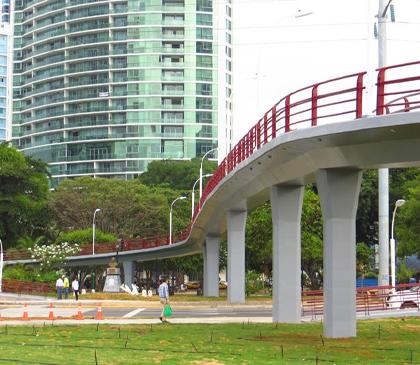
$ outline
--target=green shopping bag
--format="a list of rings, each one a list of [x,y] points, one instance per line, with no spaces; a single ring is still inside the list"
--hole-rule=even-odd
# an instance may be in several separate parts
[[[170,317],[172,314],[172,309],[169,304],[167,305],[166,305],[164,309],[164,313],[163,313],[165,317]]]

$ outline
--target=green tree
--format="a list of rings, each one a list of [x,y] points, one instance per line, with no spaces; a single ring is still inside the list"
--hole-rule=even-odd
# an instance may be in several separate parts
[[[322,272],[323,264],[323,230],[322,215],[319,197],[311,188],[306,188],[305,190],[301,224],[302,225],[301,236],[302,245],[301,250],[301,261],[302,269],[305,273],[308,281],[307,284],[311,289],[317,289],[321,286],[323,278]]]
[[[195,158],[189,161],[168,160],[158,161],[152,161],[148,166],[148,170],[139,176],[139,179],[142,184],[149,185],[164,185],[176,190],[191,190],[195,181],[198,179],[200,167],[201,158]],[[205,159],[203,163],[203,174],[207,174],[212,173],[216,170],[217,166],[216,162]],[[205,185],[204,180],[203,183]]]
[[[135,180],[123,181],[123,180],[84,177],[76,179],[63,180],[51,197],[50,206],[60,230],[66,231],[90,228],[92,225],[93,213],[98,207],[102,211],[96,215],[96,220],[97,227],[105,232],[131,237],[135,236],[148,237],[167,233],[169,209],[167,199],[160,191],[141,184]]]
[[[47,210],[48,180],[48,176],[46,164],[26,156],[5,143],[0,144],[0,235],[6,248],[16,245],[18,239],[26,235],[37,237],[43,235],[48,224],[49,219]]]
[[[250,212],[247,218],[246,229],[246,269],[249,271],[262,272],[270,276],[272,268],[272,229],[271,206],[268,202]]]
[[[418,217],[420,216],[420,177],[415,180],[407,183],[407,192],[408,190],[406,204],[402,207],[399,210],[395,220],[396,234],[398,242],[398,256],[402,258],[408,256],[415,254],[420,257],[420,221]]]

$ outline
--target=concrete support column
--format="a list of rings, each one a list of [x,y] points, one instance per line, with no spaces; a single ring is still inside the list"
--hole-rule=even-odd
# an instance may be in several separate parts
[[[347,169],[324,169],[317,172],[316,177],[319,194],[320,194],[324,225],[323,229],[324,241],[323,255],[324,273],[324,334],[328,337],[337,338],[352,337],[356,336],[356,234],[355,221],[362,175],[362,171]]]
[[[131,284],[132,286],[134,274],[135,262],[133,261],[125,261],[123,262],[124,276],[124,284],[128,286],[129,286],[130,289],[132,289]]]
[[[219,260],[220,236],[207,236],[203,252],[204,267],[203,270],[204,296],[215,297],[219,297]]]
[[[232,304],[236,303],[240,304],[245,303],[245,228],[247,212],[244,208],[240,210],[231,210],[227,212],[227,237],[228,259],[227,266],[228,286],[227,290],[228,294],[228,302]]]
[[[301,316],[301,216],[304,190],[303,186],[278,185],[271,188],[271,202],[273,230],[273,322],[292,323],[296,323],[300,322]]]

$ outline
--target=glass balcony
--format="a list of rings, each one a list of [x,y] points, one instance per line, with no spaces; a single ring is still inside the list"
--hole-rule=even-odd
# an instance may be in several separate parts
[[[174,4],[172,5],[168,3],[162,6],[162,11],[167,12],[184,12],[185,10],[185,6],[181,4]]]
[[[81,38],[70,40],[68,44],[70,46],[77,46],[94,43],[106,42],[110,40],[109,36],[107,35],[101,35],[103,36],[98,36],[87,38]]]
[[[70,0],[69,2],[70,6],[78,5],[83,4],[89,3],[93,3],[101,1],[104,1],[102,0]]]
[[[161,35],[163,39],[176,39],[183,39],[185,38],[185,34],[183,32],[181,33],[165,32]]]
[[[161,108],[166,110],[167,109],[182,109],[184,108],[184,104],[177,104],[163,103],[162,105],[161,103]]]
[[[179,19],[175,18],[164,18],[162,21],[163,25],[174,25],[183,26],[184,24],[184,19],[180,18]]]
[[[162,81],[182,81],[184,80],[184,76],[182,75],[174,75],[164,74],[166,75],[162,75],[161,78]]]
[[[81,10],[78,11],[73,13],[68,16],[67,17],[68,20],[79,19],[79,18],[97,16],[104,15],[108,15],[110,12],[108,8],[102,7],[100,8],[89,8]]]
[[[47,78],[58,76],[62,76],[64,72],[64,69],[60,70],[56,70],[44,72],[33,76],[33,77],[28,80],[28,82],[40,80]]]
[[[106,22],[96,23],[84,23],[70,27],[67,33],[71,33],[76,32],[90,30],[98,29],[109,28],[109,24],[106,20]]]
[[[54,30],[46,32],[45,32],[36,36],[34,40],[35,42],[40,41],[45,39],[54,37],[59,36],[65,34],[65,29],[63,28]]]
[[[93,65],[87,65],[75,66],[71,65],[69,66],[74,66],[68,69],[66,73],[73,73],[91,71],[100,70],[104,70],[109,68],[109,65],[107,64],[95,64]]]
[[[176,89],[172,90],[168,89],[169,90],[162,90],[161,93],[163,95],[168,95],[183,96],[184,94],[184,90],[174,90]]]

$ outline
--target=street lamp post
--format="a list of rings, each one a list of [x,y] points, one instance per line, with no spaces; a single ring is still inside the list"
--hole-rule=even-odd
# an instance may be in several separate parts
[[[0,238],[0,292],[2,292],[2,281],[3,265],[3,248],[2,241]]]
[[[172,216],[173,206],[177,200],[183,200],[187,198],[184,196],[182,196],[177,198],[171,203],[169,219],[169,243],[171,246],[172,242]]]
[[[102,210],[98,208],[94,211],[93,219],[93,223],[92,226],[93,230],[92,237],[92,255],[96,254],[95,253],[95,234],[96,222],[95,224],[96,213],[100,212]]]
[[[391,276],[391,283],[393,290],[395,290],[396,280],[396,273],[395,252],[395,248],[394,229],[394,225],[397,208],[398,208],[404,205],[406,201],[402,199],[400,199],[396,201],[392,219],[391,228],[390,250],[390,254]]]
[[[382,286],[389,285],[389,260],[390,254],[388,246],[389,230],[389,172],[388,168],[380,168],[378,171],[378,211],[379,215],[378,220],[379,225],[378,229],[379,243],[379,280],[378,285]],[[387,20],[386,17],[387,12],[392,0],[379,0],[379,7],[377,16],[378,20],[378,68],[385,67],[387,62],[386,58],[387,54],[386,47],[387,46],[386,25]]]
[[[200,169],[199,186],[199,197],[201,201],[202,193],[202,187],[203,169],[203,162],[206,156],[212,152],[213,152],[219,149],[217,148],[213,148],[205,153],[201,160]]]
[[[195,189],[197,182],[199,182],[201,178],[198,178],[193,185],[192,194],[192,202],[191,204],[192,208],[191,215],[193,218],[195,206]],[[202,178],[209,177],[213,175],[214,174],[205,174],[207,175],[203,175]]]

